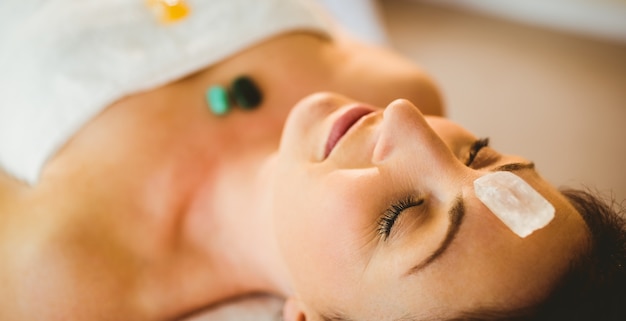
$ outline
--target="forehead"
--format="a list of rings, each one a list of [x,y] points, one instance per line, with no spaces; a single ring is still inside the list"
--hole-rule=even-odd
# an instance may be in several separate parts
[[[505,306],[524,305],[534,300],[538,300],[546,295],[547,291],[567,268],[575,256],[579,254],[586,237],[586,227],[578,214],[559,192],[544,181],[532,183],[555,204],[556,218],[544,229],[540,230],[524,239],[514,234],[474,197],[468,198],[467,205],[468,216],[467,221],[461,228],[458,238],[450,248],[448,254],[430,268],[408,279],[384,280],[370,290],[370,296],[357,296],[364,300],[360,304],[358,313],[363,311],[365,317],[378,308],[386,311],[387,315],[422,315],[427,311],[431,312],[442,311],[450,312],[467,310],[477,306],[501,305]]]

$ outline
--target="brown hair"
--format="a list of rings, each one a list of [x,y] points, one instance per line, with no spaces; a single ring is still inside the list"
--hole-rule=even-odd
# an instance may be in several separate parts
[[[463,313],[450,321],[493,321],[497,320],[522,321],[550,321],[557,320],[580,321],[611,321],[626,320],[626,220],[622,206],[612,201],[608,202],[588,191],[567,189],[561,192],[578,211],[585,221],[590,232],[590,243],[587,249],[575,260],[570,264],[570,268],[546,300],[538,305],[514,310],[484,308]]]

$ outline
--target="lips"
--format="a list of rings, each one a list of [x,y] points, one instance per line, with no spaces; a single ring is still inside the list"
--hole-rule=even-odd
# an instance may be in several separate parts
[[[326,145],[325,151],[324,158],[327,158],[340,140],[356,122],[364,116],[374,111],[370,108],[367,108],[362,106],[358,106],[348,110],[336,120],[331,129]]]

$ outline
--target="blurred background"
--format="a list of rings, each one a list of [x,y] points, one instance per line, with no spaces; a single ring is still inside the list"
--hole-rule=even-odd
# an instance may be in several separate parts
[[[353,34],[368,41],[387,44],[405,54],[429,72],[442,89],[449,117],[480,136],[489,136],[493,146],[504,152],[521,155],[534,161],[542,175],[557,186],[588,187],[620,202],[626,199],[626,66],[626,0],[456,0],[321,0]]]

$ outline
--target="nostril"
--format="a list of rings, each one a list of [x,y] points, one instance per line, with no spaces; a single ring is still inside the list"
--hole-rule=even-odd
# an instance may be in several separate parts
[[[411,113],[415,113],[417,108],[412,105],[408,100],[402,99],[396,99],[387,106],[383,113],[383,119],[380,128],[376,145],[372,157],[373,163],[381,162],[390,156],[395,146],[403,140],[403,136],[410,135],[413,130],[411,128],[407,128],[407,124],[410,127],[419,125],[410,121],[411,117]]]
[[[372,158],[372,163],[377,164],[381,163],[388,158],[391,154],[394,148],[394,144],[393,135],[390,128],[384,128],[388,126],[390,122],[385,120],[383,115],[383,120],[377,130],[375,134],[375,139],[376,143],[373,151]]]

